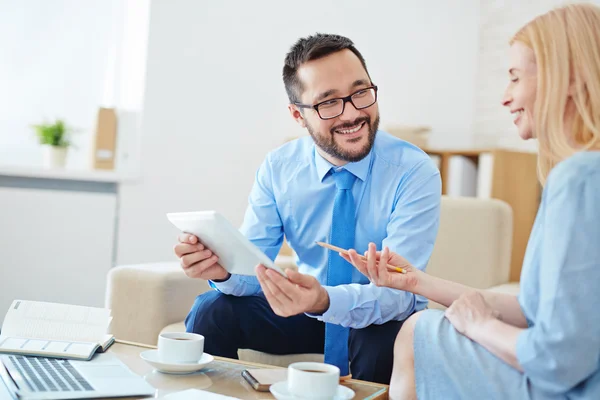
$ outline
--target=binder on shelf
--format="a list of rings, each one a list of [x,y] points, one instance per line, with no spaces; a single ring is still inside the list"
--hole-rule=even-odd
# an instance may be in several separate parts
[[[492,188],[493,164],[494,158],[492,153],[482,153],[479,157],[478,167],[477,186],[477,198],[488,199],[492,198]]]
[[[476,195],[477,187],[477,180],[478,170],[476,162],[467,157],[457,155],[450,157],[449,163],[447,196],[464,197],[472,197]]]
[[[97,125],[94,150],[93,153],[93,169],[113,170],[115,167],[116,149],[117,137],[117,118],[115,110],[111,108],[100,108],[98,112]]]

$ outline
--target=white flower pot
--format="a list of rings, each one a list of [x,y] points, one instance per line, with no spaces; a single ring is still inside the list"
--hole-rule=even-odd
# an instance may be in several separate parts
[[[66,162],[68,147],[60,147],[48,145],[42,145],[42,149],[43,163],[44,167],[49,168],[61,168],[65,166]]]

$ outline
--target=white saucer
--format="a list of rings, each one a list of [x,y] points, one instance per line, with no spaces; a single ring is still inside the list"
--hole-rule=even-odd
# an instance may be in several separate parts
[[[150,364],[157,370],[164,373],[175,374],[189,374],[200,370],[215,359],[213,356],[205,352],[197,363],[167,363],[159,361],[158,350],[148,350],[140,353],[140,357]]]
[[[274,395],[277,400],[297,400],[306,399],[303,397],[298,397],[293,395],[289,393],[288,389],[287,380],[282,382],[278,382],[270,386],[270,392]],[[350,400],[355,396],[355,392],[351,389],[345,386],[339,385],[337,391],[333,400]]]

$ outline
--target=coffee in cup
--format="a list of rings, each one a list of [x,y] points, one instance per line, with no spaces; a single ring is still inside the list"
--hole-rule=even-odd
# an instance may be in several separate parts
[[[339,384],[340,371],[338,367],[329,364],[313,362],[299,362],[288,365],[288,391],[294,396],[300,397],[313,400],[322,400],[334,398]]]
[[[158,338],[158,356],[160,361],[166,363],[196,363],[202,358],[204,347],[204,337],[198,334],[183,332],[170,332],[166,333],[161,333]]]

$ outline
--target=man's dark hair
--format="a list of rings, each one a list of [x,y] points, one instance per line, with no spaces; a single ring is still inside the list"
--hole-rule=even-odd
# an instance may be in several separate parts
[[[321,58],[336,52],[346,49],[350,50],[357,56],[368,75],[366,63],[362,55],[356,48],[351,40],[343,36],[338,35],[317,33],[317,34],[300,39],[292,46],[285,58],[283,70],[283,79],[285,87],[290,103],[299,102],[301,94],[304,89],[300,80],[297,75],[298,68],[303,64],[309,61]]]

